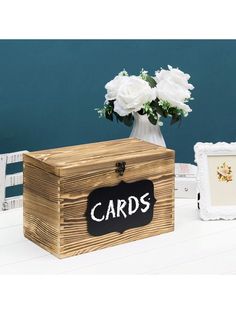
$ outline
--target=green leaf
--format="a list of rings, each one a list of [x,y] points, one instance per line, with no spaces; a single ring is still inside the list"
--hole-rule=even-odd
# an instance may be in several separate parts
[[[157,107],[156,111],[157,111],[158,114],[164,117],[164,112],[161,107]]]
[[[148,119],[150,122],[151,123],[154,125],[156,125],[158,120],[157,119],[154,115],[150,115],[149,114]]]
[[[170,125],[171,124],[172,125],[181,120],[181,116],[176,114],[177,115],[173,115],[171,121]]]
[[[105,113],[105,116],[108,120],[113,121],[113,114],[108,112],[107,110]]]
[[[155,78],[154,80],[152,76],[151,78],[151,76],[147,74],[145,77],[145,79],[149,84],[150,87],[153,88],[157,85],[156,80],[155,82]]]
[[[138,114],[143,115],[146,113],[143,108],[139,110],[138,113]]]
[[[160,106],[159,105],[156,101],[155,103],[155,109],[158,114],[164,117],[166,117],[166,113],[164,109]]]
[[[123,122],[123,117],[121,117],[118,113],[114,111],[115,112],[113,112],[116,118],[117,122],[120,122],[118,121]]]
[[[133,124],[134,118],[132,114],[130,114],[128,115],[123,117],[123,122],[126,126],[131,127]]]
[[[153,101],[148,105],[154,110],[155,111],[156,111],[158,104],[155,100]]]

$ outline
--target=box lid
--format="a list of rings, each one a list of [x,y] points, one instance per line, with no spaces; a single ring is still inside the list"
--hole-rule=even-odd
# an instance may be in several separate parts
[[[135,163],[154,160],[155,159],[165,158],[166,154],[170,155],[174,158],[174,151],[169,149],[134,138],[123,139],[86,144],[45,150],[32,152],[24,154],[24,162],[31,164],[48,172],[60,176],[66,176],[81,171],[89,171],[115,167],[116,162],[123,161],[127,163]]]

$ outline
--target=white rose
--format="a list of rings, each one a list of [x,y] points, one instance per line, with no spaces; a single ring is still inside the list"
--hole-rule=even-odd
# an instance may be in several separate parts
[[[114,111],[118,113],[121,116],[125,116],[133,112],[139,111],[145,103],[150,102],[156,98],[156,91],[150,87],[148,83],[141,78],[136,76],[126,77],[126,80],[122,82],[118,90],[114,104]]]
[[[186,104],[184,102],[186,98],[187,100],[190,96],[190,91],[189,93],[188,89],[182,87],[182,86],[175,83],[169,80],[162,80],[157,84],[156,89],[156,94],[158,98],[158,99],[162,100],[167,101],[169,102],[171,106],[176,107],[183,110],[186,114],[192,111],[190,107]]]
[[[168,101],[171,106],[178,108],[183,110],[186,115],[193,110],[185,103],[187,99],[190,99],[191,95],[190,89],[191,91],[194,87],[192,84],[188,83],[190,76],[189,74],[186,74],[177,68],[175,69],[168,65],[168,70],[155,71],[155,75],[156,75],[155,79],[157,83],[156,89],[156,93],[157,97],[161,100]]]
[[[117,75],[114,79],[108,82],[105,86],[105,87],[107,90],[107,94],[105,96],[106,101],[112,100],[116,99],[118,91],[121,85],[126,81],[128,77],[123,75]]]
[[[177,68],[172,68],[169,64],[168,66],[168,70],[161,69],[163,70],[159,71],[156,71],[155,73],[156,77],[155,78],[157,82],[158,83],[163,80],[170,80],[175,83],[183,87],[184,88],[191,90],[195,88],[194,87],[192,84],[188,83],[189,78],[190,80],[190,75],[186,73],[183,72]]]

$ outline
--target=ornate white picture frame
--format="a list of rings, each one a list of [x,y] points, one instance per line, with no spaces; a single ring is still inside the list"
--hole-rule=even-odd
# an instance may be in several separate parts
[[[231,143],[219,142],[215,144],[211,143],[203,143],[199,142],[194,145],[195,157],[195,161],[198,165],[197,178],[197,183],[199,195],[199,211],[201,219],[206,220],[213,220],[222,219],[229,220],[236,219],[236,142]]]

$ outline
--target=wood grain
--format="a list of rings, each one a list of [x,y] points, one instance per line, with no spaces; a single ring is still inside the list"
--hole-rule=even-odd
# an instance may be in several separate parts
[[[174,151],[135,139],[124,139],[120,140],[74,146],[24,154],[24,234],[29,239],[60,258],[79,254],[156,235],[174,230]],[[152,222],[145,226],[127,230],[122,234],[115,232],[98,237],[92,236],[87,232],[87,223],[84,216],[87,206],[87,198],[91,191],[99,187],[112,186],[117,185],[122,179],[126,182],[132,182],[144,179],[152,180],[154,185],[154,193],[157,200],[154,207],[154,213]],[[115,172],[117,161],[126,161],[126,168],[123,178]]]

